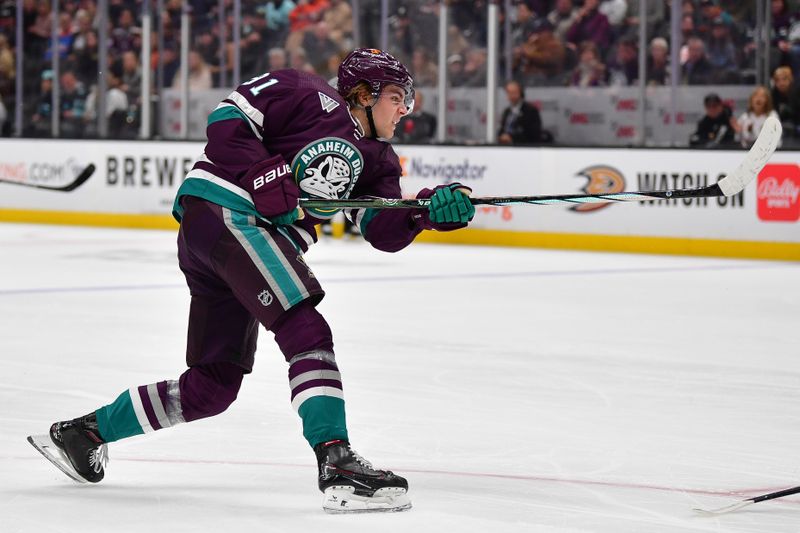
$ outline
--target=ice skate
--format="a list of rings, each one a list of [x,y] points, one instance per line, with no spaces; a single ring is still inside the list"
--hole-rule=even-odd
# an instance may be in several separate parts
[[[388,471],[375,469],[370,463],[353,451],[348,442],[340,440],[335,440],[319,444],[315,448],[318,462],[319,488],[324,493],[323,509],[329,513],[390,512],[404,511],[412,506],[407,494],[408,484],[405,479]]]
[[[51,427],[48,435],[38,435],[30,436],[26,439],[43,455],[60,470],[76,482],[83,483],[87,482],[96,483],[102,480],[104,476],[104,469],[108,459],[107,446],[98,433],[95,413],[69,421],[54,423]]]

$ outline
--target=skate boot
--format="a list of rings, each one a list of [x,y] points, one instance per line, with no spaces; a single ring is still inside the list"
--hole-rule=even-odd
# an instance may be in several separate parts
[[[354,452],[347,441],[335,440],[319,444],[315,448],[318,465],[318,481],[320,490],[324,493],[323,509],[330,513],[379,512],[391,512],[407,510],[412,506],[407,494],[408,484],[405,479],[388,471],[375,469],[370,463]]]
[[[96,483],[102,480],[104,476],[104,469],[108,459],[107,447],[104,441],[99,435],[95,413],[90,414],[73,420],[54,423],[50,428],[49,435],[29,436],[28,441],[59,469],[75,481],[82,483],[87,482]]]

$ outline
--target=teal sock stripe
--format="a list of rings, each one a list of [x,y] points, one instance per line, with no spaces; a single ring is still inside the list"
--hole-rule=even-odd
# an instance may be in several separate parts
[[[112,404],[99,408],[96,413],[98,428],[101,438],[107,442],[113,442],[128,437],[143,434],[144,432],[136,416],[130,395],[130,390],[125,390]]]
[[[304,401],[297,410],[303,422],[303,435],[312,448],[319,443],[335,440],[349,440],[346,426],[345,407],[344,400],[329,396],[313,396]]]

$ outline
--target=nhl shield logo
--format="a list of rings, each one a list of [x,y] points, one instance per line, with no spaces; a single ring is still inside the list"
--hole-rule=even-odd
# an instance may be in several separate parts
[[[273,301],[273,297],[271,293],[266,290],[264,290],[259,293],[257,297],[261,304],[266,307],[270,305]]]
[[[292,162],[292,169],[299,188],[311,198],[326,199],[342,199],[348,197],[363,169],[364,162],[362,154],[354,145],[343,139],[335,137],[327,137],[308,144],[298,152]],[[307,211],[317,218],[328,219],[335,215],[337,209],[323,209],[311,208]]]

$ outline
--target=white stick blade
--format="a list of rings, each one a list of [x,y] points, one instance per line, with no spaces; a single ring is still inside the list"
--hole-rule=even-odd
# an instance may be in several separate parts
[[[776,149],[782,134],[782,127],[779,118],[772,116],[766,119],[757,139],[738,168],[717,183],[725,196],[729,196],[740,193],[750,182],[754,180],[766,164]]]
[[[752,500],[745,500],[717,509],[707,510],[696,508],[692,510],[700,515],[707,516],[714,516],[729,513],[750,505],[754,503]]]

